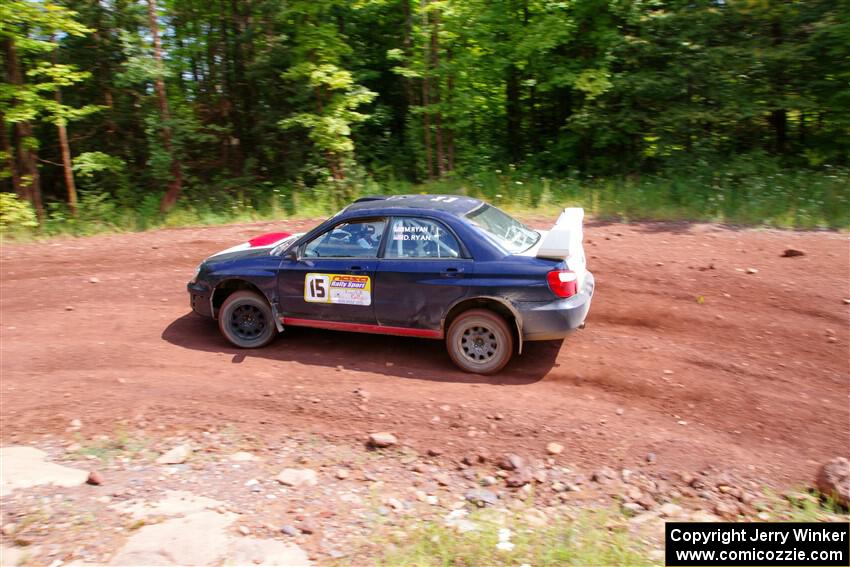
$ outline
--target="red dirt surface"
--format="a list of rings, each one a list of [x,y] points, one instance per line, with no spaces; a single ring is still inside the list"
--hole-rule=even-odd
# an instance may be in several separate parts
[[[478,448],[543,457],[546,443],[555,440],[566,447],[559,460],[583,468],[607,466],[667,470],[725,469],[779,487],[810,482],[819,462],[848,452],[850,441],[850,380],[848,343],[848,244],[846,234],[732,229],[712,225],[587,223],[586,252],[598,286],[586,328],[562,342],[531,343],[500,375],[485,378],[455,370],[439,341],[290,328],[269,347],[252,352],[229,347],[214,323],[190,313],[185,285],[198,262],[211,253],[271,230],[302,231],[318,221],[285,221],[210,228],[190,228],[2,246],[2,338],[0,440],[4,445],[35,439],[45,434],[64,435],[72,419],[81,419],[84,435],[114,434],[119,430],[196,430],[232,424],[239,432],[270,440],[286,432],[310,432],[332,439],[363,439],[368,432],[393,431],[404,443],[422,452],[432,448],[459,455]],[[780,257],[785,248],[802,249],[804,257]],[[538,217],[527,220],[543,228],[551,221]],[[355,389],[369,392],[365,403]]]

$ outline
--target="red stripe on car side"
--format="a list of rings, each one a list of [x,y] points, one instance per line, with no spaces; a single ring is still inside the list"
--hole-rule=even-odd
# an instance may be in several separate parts
[[[388,326],[356,323],[348,323],[342,322],[282,317],[281,322],[285,325],[298,326],[334,330],[360,332],[415,337],[439,339],[443,337],[442,331],[436,330],[420,329]]]

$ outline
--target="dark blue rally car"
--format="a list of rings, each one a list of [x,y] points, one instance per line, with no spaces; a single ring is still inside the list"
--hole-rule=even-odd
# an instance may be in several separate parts
[[[311,231],[300,234],[276,233],[262,236],[209,257],[201,263],[188,287],[193,311],[217,320],[222,334],[236,346],[246,348],[264,347],[289,325],[445,340],[450,358],[464,371],[487,374],[500,371],[525,341],[559,339],[583,325],[594,290],[594,278],[586,268],[582,239],[583,209],[566,208],[550,231],[534,231],[492,205],[470,197],[439,195],[371,196],[359,199]]]

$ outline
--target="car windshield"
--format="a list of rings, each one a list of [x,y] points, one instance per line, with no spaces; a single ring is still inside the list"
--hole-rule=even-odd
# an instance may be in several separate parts
[[[474,225],[481,229],[497,243],[511,254],[520,253],[534,246],[540,238],[540,234],[536,231],[529,228],[499,209],[487,204],[486,204],[465,215]]]

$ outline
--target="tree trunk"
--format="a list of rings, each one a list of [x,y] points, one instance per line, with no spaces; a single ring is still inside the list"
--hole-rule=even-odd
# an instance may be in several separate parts
[[[234,53],[234,64],[235,80],[239,95],[241,122],[240,144],[244,171],[245,159],[254,155],[256,148],[254,136],[254,106],[253,102],[256,98],[254,91],[254,81],[246,71],[246,67],[253,59],[252,43],[250,35],[250,15],[253,7],[251,0],[231,0],[235,26],[236,38]]]
[[[434,179],[434,171],[431,144],[431,129],[429,109],[429,80],[426,75],[422,80],[422,102],[423,124],[424,141],[426,161],[426,166],[427,176],[429,180]]]
[[[177,74],[175,75],[177,91],[182,93],[186,93],[188,89],[182,72]],[[176,32],[174,38],[176,48],[178,52],[183,52],[185,44],[181,36]],[[175,13],[172,18],[174,29],[177,30],[185,28],[186,24],[182,22],[178,16]]]
[[[12,148],[6,123],[4,114],[0,111],[0,127],[2,127],[2,132],[0,136],[0,151],[5,157],[6,162],[10,175],[13,191],[20,196],[21,188],[21,181],[14,154],[14,149]]]
[[[339,155],[329,150],[325,150],[325,157],[333,179],[336,181],[341,181],[345,179],[345,173]],[[323,117],[324,113],[323,110],[324,104],[322,91],[318,86],[314,90],[318,115]]]
[[[15,122],[15,128],[19,177],[18,190],[18,196],[31,202],[40,221],[44,220],[45,214],[43,206],[36,150],[33,141],[33,134],[32,127],[29,121]],[[16,87],[23,88],[23,79],[17,55],[16,45],[13,38],[9,37],[2,40],[6,57],[6,67],[9,83]]]
[[[435,115],[435,127],[436,155],[437,170],[439,177],[443,177],[445,173],[445,160],[443,140],[442,114],[439,108],[441,102],[440,89],[440,70],[439,47],[439,35],[440,15],[437,10],[431,14],[430,47],[430,72],[435,79],[434,92],[431,100],[438,106]]]
[[[101,5],[101,0],[97,0],[96,5],[96,9],[95,30],[92,35],[95,42],[99,63],[98,67],[99,71],[99,80],[103,86],[102,93],[105,104],[107,107],[107,138],[112,146],[114,142],[114,138],[117,131],[117,125],[115,121],[115,115],[113,95],[111,88],[112,72],[109,65],[108,46],[104,47],[104,41],[100,31],[103,30],[108,34],[110,30],[105,30],[102,21],[102,16],[104,8]]]
[[[447,171],[452,172],[454,169],[455,152],[454,139],[454,121],[450,120],[451,125],[446,131],[447,157]],[[454,97],[454,76],[452,71],[449,71],[447,78],[447,104],[449,108],[452,108]],[[447,52],[447,56],[451,69],[452,51],[450,48]]]
[[[77,210],[77,193],[73,175],[71,156],[66,127],[63,121],[57,123],[62,159],[64,175],[68,198],[68,203],[72,214],[76,216]],[[57,98],[60,96],[57,90]]]
[[[453,130],[449,128],[446,132],[447,154],[447,162],[446,167],[449,172],[454,171],[455,155],[455,150]]]
[[[19,196],[31,202],[40,221],[44,221],[45,213],[43,206],[37,154],[32,145],[34,140],[32,127],[29,121],[16,123],[18,153],[21,175],[21,186],[22,192]]]
[[[405,65],[409,67],[409,61],[412,57],[412,44],[411,37],[413,25],[412,13],[409,0],[402,0],[404,20],[403,47],[406,62]],[[406,116],[409,108],[415,104],[415,99],[414,86],[412,80],[403,74],[402,79],[406,97],[407,108],[404,109],[404,116]]]
[[[508,151],[511,162],[515,164],[519,163],[523,157],[522,128],[522,109],[520,101],[520,71],[512,60],[508,65],[505,89],[506,101],[507,135]],[[527,26],[529,18],[528,4],[524,1],[522,9],[522,23],[523,29]],[[515,3],[510,2],[512,17],[516,12]]]
[[[776,109],[771,112],[769,120],[771,125],[773,126],[775,137],[775,148],[777,153],[784,153],[787,146],[787,112],[783,109]]]
[[[68,198],[68,204],[72,214],[76,216],[77,210],[77,193],[73,175],[71,155],[66,126],[63,120],[58,120],[57,125],[62,159],[64,176]],[[57,102],[61,102],[61,94],[57,88],[56,95]]]
[[[238,176],[242,174],[243,158],[241,148],[243,134],[241,110],[237,102],[240,97],[236,86],[235,71],[235,59],[234,52],[238,43],[238,38],[231,40],[233,34],[231,30],[232,21],[227,12],[227,3],[223,0],[220,10],[220,20],[223,56],[222,61],[225,92],[225,106],[226,112],[225,117],[228,121],[229,131],[227,146],[229,161],[229,167],[233,175]]]
[[[76,216],[77,212],[77,193],[73,173],[71,155],[67,132],[67,127],[65,119],[61,117],[57,117],[56,124],[57,128],[63,167],[63,171],[67,194],[68,204],[72,215]],[[61,110],[62,105],[62,96],[61,89],[57,87],[54,93],[54,99]],[[53,64],[57,65],[57,53],[58,47],[55,36],[51,39],[54,46],[52,57]]]
[[[519,94],[519,85],[518,70],[512,62],[508,68],[508,72],[506,84],[506,103],[507,125],[507,138],[509,154],[511,161],[515,164],[519,163],[522,154],[520,136],[521,122]]]
[[[214,40],[214,28],[213,23],[211,20],[205,33],[206,51],[206,68],[204,90],[209,100],[211,101],[218,98],[216,90],[218,81],[216,71],[217,44]]]
[[[423,128],[426,163],[427,178],[430,180],[434,179],[434,170],[431,143],[430,104],[430,85],[429,78],[430,44],[425,44],[424,62],[425,70],[422,80],[422,102]],[[428,14],[425,10],[429,4],[429,0],[422,0],[421,7],[423,12],[422,23],[423,28],[427,29],[428,21]]]
[[[157,77],[155,81],[155,89],[157,94],[160,116],[162,123],[161,133],[164,147],[171,157],[171,178],[165,194],[160,203],[160,212],[164,213],[171,209],[176,203],[180,193],[182,184],[182,169],[179,161],[174,155],[172,140],[172,132],[170,126],[170,114],[166,92],[164,77],[162,70],[162,51],[158,28],[156,0],[148,0],[148,8],[149,24],[154,50],[154,57],[157,67]]]
[[[783,108],[776,108],[771,111],[769,122],[772,126],[774,130],[775,140],[775,151],[780,154],[785,153],[787,146],[787,111]],[[776,20],[771,24],[772,45],[777,48],[784,42],[783,32],[781,22],[782,21]],[[783,95],[786,81],[784,69],[780,67],[776,71],[773,76],[773,84],[777,95]]]

